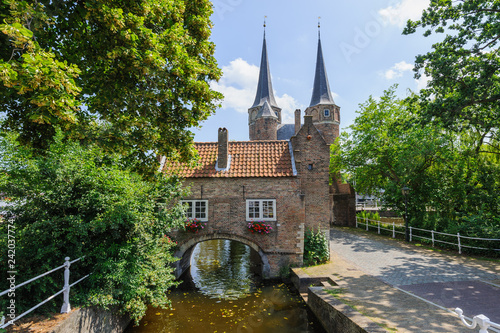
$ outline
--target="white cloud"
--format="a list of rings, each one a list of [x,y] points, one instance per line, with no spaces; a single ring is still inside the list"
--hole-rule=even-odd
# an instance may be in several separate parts
[[[404,72],[410,71],[414,68],[413,64],[410,64],[404,61],[400,61],[402,62],[397,63],[390,69],[384,72],[383,75],[387,80],[390,80],[401,77],[403,76]]]
[[[287,124],[294,123],[295,115],[294,111],[297,109],[302,109],[302,106],[293,97],[286,94],[285,94],[280,97],[281,96],[275,96],[276,101],[279,107],[282,108],[282,122],[283,124]]]
[[[253,103],[255,96],[259,73],[259,69],[257,66],[248,64],[245,60],[239,58],[230,62],[230,65],[222,67],[223,75],[219,82],[211,82],[211,88],[222,93],[224,97],[222,104],[222,109],[234,109],[239,112],[246,113],[248,109]]]
[[[424,74],[422,74],[420,78],[415,80],[415,81],[417,85],[417,92],[421,90],[422,89],[426,88],[427,84],[430,79],[430,77]]]
[[[230,62],[229,66],[222,66],[223,76],[221,81],[224,85],[228,85],[233,84],[237,85],[244,89],[251,87],[255,88],[257,84],[258,77],[259,71],[259,67],[255,65],[251,65],[241,58],[238,58]]]
[[[223,75],[219,82],[211,82],[211,88],[222,93],[224,96],[222,103],[222,109],[233,109],[241,113],[247,113],[249,107],[251,107],[254,101],[257,87],[259,72],[259,67],[254,65],[249,64],[244,60],[239,58],[230,62],[230,65],[222,67]],[[294,123],[294,113],[295,109],[303,107],[292,97],[285,93],[279,97],[275,92],[275,98],[278,106],[282,108],[282,119],[283,123]]]
[[[404,27],[409,19],[414,20],[418,20],[421,16],[423,10],[429,6],[430,0],[403,0],[394,5],[391,5],[378,11],[379,15],[387,22],[390,24],[399,26],[400,27]]]
[[[397,77],[398,77],[397,74],[394,70],[390,69],[391,70],[387,70],[384,74],[384,76],[387,80],[391,80]]]
[[[402,77],[406,73],[404,72],[409,72],[413,70],[414,65],[404,62],[406,61],[402,61],[397,63],[389,69],[380,74],[387,80],[391,80]],[[422,89],[426,88],[427,84],[430,79],[431,78],[423,73],[420,78],[414,80],[416,87],[416,93]]]

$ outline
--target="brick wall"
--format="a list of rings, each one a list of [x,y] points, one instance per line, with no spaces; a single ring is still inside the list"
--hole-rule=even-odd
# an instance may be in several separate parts
[[[337,179],[335,177],[332,186],[331,184],[330,191],[332,194],[332,200],[333,218],[332,225],[349,226],[355,226],[356,212],[356,199],[354,190],[350,184],[343,184]]]
[[[275,118],[271,118],[265,117],[267,118],[258,118],[254,123],[250,125],[250,140],[277,140],[277,132],[278,120]]]
[[[320,132],[325,140],[327,144],[332,144],[337,137],[339,136],[340,132],[339,128],[340,122],[340,107],[334,104],[329,105],[318,105],[313,107],[309,107],[305,110],[305,114],[313,117],[312,120],[314,125]],[[329,115],[325,117],[325,109],[329,110]]]
[[[339,125],[334,123],[328,123],[324,122],[326,123],[319,123],[315,124],[315,126],[321,133],[328,144],[332,144],[339,135]]]
[[[190,187],[191,194],[184,199],[201,200],[208,200],[208,221],[201,234],[222,233],[239,235],[259,246],[262,250],[268,256],[271,268],[271,276],[277,276],[280,267],[289,263],[302,264],[303,242],[299,235],[303,235],[303,226],[305,218],[305,207],[300,195],[300,180],[296,177],[281,177],[265,178],[194,178],[185,180],[184,185]],[[248,231],[246,215],[246,199],[276,199],[276,221],[266,222],[272,226],[273,231],[268,234],[253,234]],[[174,236],[181,244],[193,236],[186,232],[179,232]]]
[[[300,186],[305,208],[305,226],[309,228],[320,228],[324,230],[329,228],[331,212],[331,205],[329,187],[329,164],[330,150],[323,138],[316,128],[312,123],[312,116],[304,116],[304,124],[296,136],[291,138],[294,153]]]
[[[184,199],[199,200],[208,200],[208,223],[201,233],[205,235],[216,234],[237,235],[244,238],[248,244],[255,244],[263,251],[269,260],[271,276],[277,276],[280,267],[289,264],[302,264],[304,243],[303,236],[306,228],[320,229],[326,232],[334,221],[349,224],[355,215],[351,216],[351,194],[350,189],[337,182],[335,187],[329,186],[330,147],[313,122],[313,115],[305,115],[304,124],[291,140],[297,173],[296,177],[214,178],[192,178],[185,180],[185,185],[190,188],[192,194]],[[246,199],[276,199],[276,221],[266,222],[272,226],[273,230],[269,235],[253,234],[248,231],[246,215]],[[276,136],[276,130],[270,129],[277,124],[275,118],[260,118],[250,125],[250,139],[272,140],[272,131]],[[187,244],[192,235],[185,232],[178,232],[176,236],[180,245]]]

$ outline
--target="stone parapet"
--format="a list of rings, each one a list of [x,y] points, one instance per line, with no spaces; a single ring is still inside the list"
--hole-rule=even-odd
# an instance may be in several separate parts
[[[309,287],[307,304],[316,316],[328,333],[344,332],[355,333],[378,333],[387,332],[387,331],[349,306],[327,293],[325,287]]]
[[[115,311],[110,310],[106,310],[96,307],[91,307],[87,308],[82,308],[74,310],[72,312],[66,319],[50,331],[50,333],[66,333],[70,332],[75,333],[122,333],[131,321],[130,316],[117,314]]]

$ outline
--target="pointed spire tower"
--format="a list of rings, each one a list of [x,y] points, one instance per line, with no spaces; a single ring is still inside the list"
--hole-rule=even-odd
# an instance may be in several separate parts
[[[305,111],[305,115],[313,115],[313,123],[323,136],[326,142],[330,144],[334,142],[335,138],[339,136],[340,114],[340,107],[335,104],[330,88],[323,56],[322,45],[321,47],[320,24],[318,21],[318,43],[316,67],[313,90],[311,101],[309,106]]]
[[[267,52],[266,38],[265,31],[266,24],[264,20],[264,34],[260,69],[256,95],[253,105],[248,109],[249,119],[249,124],[250,140],[276,140],[277,132],[277,127],[281,122],[281,108],[279,108],[275,100],[273,92]]]

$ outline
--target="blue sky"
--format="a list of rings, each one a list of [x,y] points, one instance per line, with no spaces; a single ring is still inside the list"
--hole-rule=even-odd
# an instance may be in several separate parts
[[[230,140],[248,140],[248,126],[247,111],[255,97],[262,45],[264,16],[267,16],[266,38],[274,93],[285,123],[293,123],[293,112],[297,107],[304,111],[311,99],[316,57],[318,32],[317,23],[320,16],[322,46],[330,85],[336,104],[341,107],[341,131],[353,123],[359,104],[365,102],[370,95],[377,97],[394,83],[399,83],[398,95],[404,97],[409,89],[416,91],[425,86],[426,78],[416,81],[412,70],[415,57],[430,50],[432,40],[422,36],[422,30],[410,36],[402,36],[402,31],[408,19],[418,19],[423,9],[427,7],[429,0],[369,0],[345,1],[311,0],[307,1],[289,0],[214,0],[212,40],[216,45],[215,56],[224,73],[221,81],[212,83],[213,88],[223,93],[225,98],[220,109],[197,129],[193,129],[196,142],[217,141],[217,128],[228,127]]]

